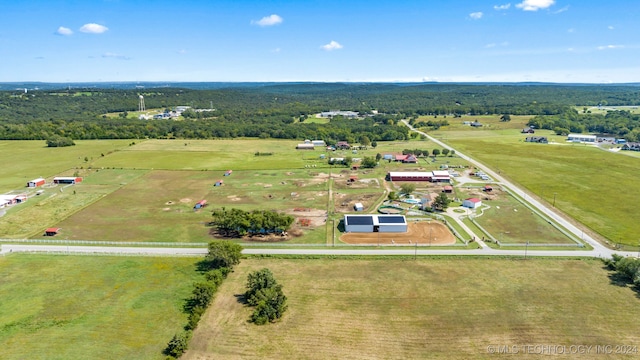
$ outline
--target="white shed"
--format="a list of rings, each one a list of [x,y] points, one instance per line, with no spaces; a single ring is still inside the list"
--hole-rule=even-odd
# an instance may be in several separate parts
[[[477,198],[469,198],[464,200],[462,206],[465,207],[473,209],[480,207],[482,204],[481,200]]]
[[[355,203],[354,206],[354,210],[357,211],[364,211],[364,207],[362,203]]]

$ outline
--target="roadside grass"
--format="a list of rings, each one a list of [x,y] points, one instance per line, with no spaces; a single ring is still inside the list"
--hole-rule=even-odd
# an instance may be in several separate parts
[[[162,351],[175,332],[179,332],[186,321],[186,315],[182,311],[184,300],[190,293],[197,274],[194,258],[146,257],[109,257],[49,255],[16,255],[0,257],[0,291],[2,298],[0,305],[0,343],[3,359],[163,359]]]
[[[576,243],[555,228],[544,219],[536,215],[523,205],[508,195],[496,201],[485,202],[492,206],[485,210],[483,216],[474,216],[475,221],[492,234],[497,239],[502,243],[517,243],[524,244],[527,242],[534,244],[574,244]]]
[[[109,153],[126,147],[132,140],[75,140],[76,146],[56,148],[47,148],[45,140],[31,141],[9,141],[1,140],[0,145],[0,164],[2,164],[3,174],[0,178],[0,193],[25,188],[27,182],[38,177],[48,178],[75,167],[87,167],[88,163]],[[84,161],[85,156],[89,162]]]
[[[553,207],[555,196],[555,207],[589,227],[597,233],[612,241],[629,245],[637,245],[637,225],[633,216],[635,199],[640,199],[640,188],[631,174],[637,173],[638,158],[623,156],[581,144],[553,144],[533,144],[521,142],[508,137],[475,138],[467,134],[447,133],[447,142],[494,169],[499,169],[502,175],[518,183]]]
[[[636,320],[640,313],[637,295],[630,287],[613,285],[610,277],[599,260],[532,259],[528,260],[492,259],[426,258],[414,260],[268,259],[252,258],[243,260],[221,287],[195,333],[184,359],[220,358],[233,359],[287,358],[308,359],[354,359],[375,358],[398,359],[436,358],[459,359],[481,359],[494,357],[486,351],[489,345],[559,344],[566,345],[637,344],[640,340],[640,324]],[[282,285],[290,305],[281,322],[261,327],[247,322],[252,310],[240,303],[237,296],[243,292],[247,273],[268,267]],[[598,355],[612,359],[620,355]]]

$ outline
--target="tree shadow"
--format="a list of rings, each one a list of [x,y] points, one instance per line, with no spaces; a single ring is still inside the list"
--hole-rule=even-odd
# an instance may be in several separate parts
[[[248,306],[248,303],[244,293],[240,294],[234,294],[234,298],[235,297],[237,302],[243,305]]]

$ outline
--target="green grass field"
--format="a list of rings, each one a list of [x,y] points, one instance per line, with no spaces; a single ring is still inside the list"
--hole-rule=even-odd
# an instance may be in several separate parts
[[[126,147],[132,140],[95,140],[75,141],[75,146],[56,148],[47,148],[45,140],[40,141],[0,141],[0,162],[3,168],[3,174],[0,178],[0,193],[18,189],[24,188],[27,182],[38,177],[52,177],[75,167],[87,167],[89,162],[109,153]],[[86,157],[89,161],[85,162]]]
[[[524,142],[525,135],[513,130],[504,133],[504,131],[483,130],[481,137],[477,136],[476,131],[444,130],[433,134],[463,152],[468,154],[526,188],[535,195],[553,205],[554,199],[556,207],[611,241],[634,246],[638,245],[637,226],[633,217],[635,200],[640,198],[640,190],[632,174],[636,173],[639,165],[638,158],[603,150],[582,144],[567,144],[564,137],[553,135],[549,130],[539,130],[535,135],[546,136],[552,141],[559,144],[537,144]],[[521,122],[517,128],[525,125]]]
[[[0,345],[4,359],[163,359],[162,351],[172,336],[186,324],[186,315],[182,311],[184,300],[191,292],[192,282],[196,280],[195,258],[107,257],[50,255],[12,255],[0,258],[0,295]]]
[[[636,320],[640,313],[637,294],[632,289],[613,285],[601,262],[596,260],[566,260],[550,259],[518,260],[496,259],[425,258],[417,260],[245,259],[224,283],[196,331],[185,359],[225,358],[230,359],[294,358],[299,359],[417,359],[421,358],[466,359],[494,358],[499,355],[487,353],[488,345],[519,345],[535,344],[584,345],[620,344],[637,345],[640,341],[640,324]],[[251,309],[238,302],[237,295],[243,292],[247,273],[265,267],[269,268],[282,285],[290,306],[281,322],[265,326],[256,326],[248,322]],[[616,358],[604,355],[596,358]]]

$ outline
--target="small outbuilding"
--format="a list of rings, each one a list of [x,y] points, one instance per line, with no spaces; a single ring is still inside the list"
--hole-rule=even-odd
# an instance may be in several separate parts
[[[53,236],[57,235],[60,230],[60,228],[55,228],[51,227],[53,228],[47,228],[45,231],[44,235],[47,236]]]
[[[364,211],[364,207],[362,203],[355,203],[354,206],[354,210],[357,211]]]
[[[215,182],[214,185],[214,186],[218,187],[216,186],[222,186],[223,184],[223,180],[219,180]]]
[[[56,184],[76,184],[82,182],[83,178],[81,177],[54,177],[53,182]]]
[[[485,185],[483,189],[483,191],[487,192],[491,192],[493,189],[491,185]]]
[[[224,176],[229,176],[231,175],[233,171],[231,170],[227,170],[224,174]]]
[[[447,185],[443,187],[443,192],[446,193],[452,193],[453,191],[453,187],[449,185]]]
[[[194,209],[199,209],[205,207],[207,204],[207,200],[202,200],[198,202],[197,202],[194,207]]]
[[[301,150],[314,150],[315,148],[315,146],[311,143],[299,143],[301,144],[297,144],[296,149]]]
[[[27,187],[32,188],[34,188],[40,186],[45,185],[45,179],[43,178],[39,178],[37,179],[32,180],[28,182],[27,183]]]
[[[468,198],[463,201],[462,206],[467,208],[474,209],[475,209],[481,206],[482,204],[481,200],[477,198]]]

